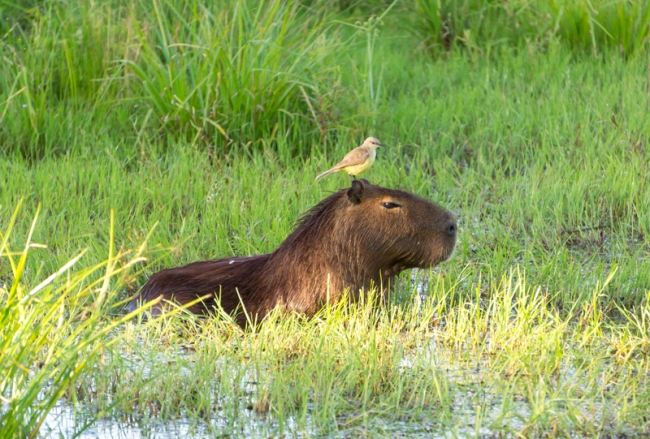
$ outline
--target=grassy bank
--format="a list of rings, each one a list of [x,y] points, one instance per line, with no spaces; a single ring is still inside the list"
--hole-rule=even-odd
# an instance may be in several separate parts
[[[330,435],[334,437],[416,435],[596,436],[648,435],[650,326],[649,108],[650,82],[642,25],[634,50],[621,50],[603,34],[573,45],[561,20],[554,34],[506,27],[507,22],[540,6],[508,11],[498,2],[456,2],[474,44],[459,30],[448,48],[426,35],[426,15],[413,7],[450,8],[446,2],[397,3],[379,20],[364,14],[382,14],[390,5],[377,2],[332,5],[272,2],[266,8],[245,2],[197,2],[35,2],[24,9],[3,5],[0,74],[0,298],[4,319],[0,364],[13,369],[1,390],[3,417],[20,405],[24,417],[7,432],[32,432],[57,402],[77,410],[77,433],[99,418],[151,433],[154,426],[183,424],[198,436],[217,433],[249,437]],[[378,161],[364,177],[377,184],[409,190],[441,204],[459,215],[459,244],[452,260],[433,270],[404,275],[389,305],[381,308],[336,306],[307,322],[294,317],[273,319],[257,331],[243,332],[226,319],[125,324],[119,303],[137,290],[155,270],[196,260],[272,251],[289,234],[298,215],[349,181],[337,174],[315,183],[313,178],[369,134],[392,146],[378,149]],[[587,21],[613,33],[605,24],[616,20],[607,3],[591,2]],[[60,273],[49,288],[37,288],[51,273]],[[643,24],[645,9],[628,16]],[[83,256],[70,269],[60,270],[83,251]],[[639,7],[640,3],[621,2],[623,8]]]

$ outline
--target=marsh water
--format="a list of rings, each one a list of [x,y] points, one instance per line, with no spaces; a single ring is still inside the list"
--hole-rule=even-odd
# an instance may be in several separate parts
[[[525,431],[526,421],[534,417],[532,404],[523,398],[514,398],[487,377],[495,372],[489,370],[483,361],[459,361],[460,354],[440,346],[434,339],[417,353],[417,361],[430,362],[452,386],[450,405],[450,418],[441,420],[422,418],[397,420],[393,417],[369,416],[367,422],[359,421],[359,414],[337,416],[335,427],[325,431],[318,429],[307,415],[306,422],[299,423],[292,415],[285,418],[282,426],[273,416],[257,413],[251,406],[238,414],[237,419],[228,419],[225,413],[216,410],[209,414],[209,420],[186,417],[164,420],[153,417],[117,415],[98,417],[89,405],[79,404],[76,409],[65,403],[59,403],[48,416],[41,431],[43,438],[122,438],[126,439],[157,438],[163,439],[183,437],[202,438],[227,437],[258,438],[283,437],[316,437],[339,438],[366,437],[415,438],[496,437],[517,437],[517,432]],[[596,417],[609,418],[617,407],[597,405],[583,406],[582,409],[598,412]],[[400,370],[415,367],[410,358],[406,358],[399,364]],[[247,385],[252,392],[256,383],[249,381]],[[573,372],[568,370],[563,373],[569,375]]]
[[[173,419],[159,417],[155,414],[129,415],[113,410],[105,415],[98,414],[93,402],[78,403],[76,408],[62,401],[49,414],[41,431],[42,437],[117,438],[131,439],[192,437],[197,438],[230,437],[257,438],[284,437],[310,437],[347,438],[356,437],[427,438],[480,437],[517,437],[535,417],[535,405],[540,403],[518,395],[519,391],[508,383],[508,379],[494,379],[501,373],[492,369],[489,360],[470,358],[459,350],[450,349],[441,342],[439,330],[434,330],[433,335],[396,366],[404,372],[424,365],[434,370],[441,382],[449,386],[449,398],[440,402],[449,408],[445,415],[431,417],[421,416],[397,418],[390,413],[384,415],[373,413],[365,419],[359,411],[336,415],[335,421],[324,430],[311,419],[308,411],[305,419],[285,415],[281,425],[272,412],[260,413],[251,405],[234,404],[245,408],[237,411],[233,420],[233,411],[220,411],[218,406],[202,417],[182,415]],[[578,411],[591,413],[592,417],[606,423],[615,416],[618,408],[615,401],[604,399],[599,402],[589,399],[577,403]],[[188,360],[184,372],[192,374],[193,350],[183,350],[159,357],[163,363],[181,357]],[[239,384],[250,395],[259,394],[255,378],[244,374]],[[581,387],[580,373],[568,367],[558,373],[563,379],[575,381],[577,389]],[[427,279],[415,276],[411,276],[411,286],[422,295],[426,294]],[[545,397],[545,403],[556,404]],[[491,341],[486,339],[485,346],[489,347]],[[121,353],[131,361],[129,354]]]

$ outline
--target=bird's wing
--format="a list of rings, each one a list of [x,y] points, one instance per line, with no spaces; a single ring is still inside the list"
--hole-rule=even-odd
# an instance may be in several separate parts
[[[344,156],[343,160],[338,163],[334,166],[334,169],[339,169],[348,166],[353,165],[357,165],[363,163],[367,160],[369,156],[369,152],[367,148],[361,147],[357,147]]]

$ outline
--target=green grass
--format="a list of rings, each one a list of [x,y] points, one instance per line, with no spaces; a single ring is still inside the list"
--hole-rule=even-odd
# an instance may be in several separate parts
[[[505,11],[500,2],[482,2],[487,9],[480,23],[465,14],[475,45],[457,41],[447,50],[422,51],[424,17],[398,1],[382,18],[363,14],[388,8],[381,1],[341,5],[273,2],[266,8],[245,1],[214,3],[165,1],[154,3],[34,1],[24,9],[1,3],[0,71],[0,244],[0,310],[3,316],[0,367],[11,371],[0,387],[2,424],[2,435],[31,435],[56,403],[75,409],[77,434],[98,418],[151,430],[185,424],[196,433],[255,437],[312,435],[393,437],[397,434],[458,436],[500,434],[508,437],[648,435],[650,327],[650,152],[648,148],[650,95],[646,37],[624,51],[604,37],[591,39],[561,23],[556,31],[532,37],[504,24],[514,16],[558,4],[531,2],[528,9]],[[243,331],[226,319],[166,319],[145,325],[126,321],[120,307],[156,270],[197,260],[272,251],[288,235],[300,214],[349,180],[337,174],[316,183],[313,179],[369,134],[392,146],[379,149],[377,163],[364,176],[374,183],[409,190],[439,203],[458,214],[460,235],[454,258],[433,270],[404,274],[389,304],[383,307],[334,305],[312,320],[276,315],[256,331]],[[621,15],[610,11],[640,6],[634,2],[590,3],[601,24],[623,20],[647,22],[643,11]],[[60,275],[31,300],[23,299],[53,272]],[[83,256],[68,270],[59,270],[84,251]],[[456,2],[460,12],[472,2]]]
[[[622,56],[632,57],[644,52],[650,39],[650,6],[644,0],[558,0],[536,1],[517,0],[513,1],[491,0],[416,0],[409,4],[412,11],[416,16],[415,26],[407,26],[420,39],[423,47],[434,53],[452,49],[458,46],[466,48],[473,53],[489,54],[493,48],[500,46],[527,43],[543,49],[556,41],[579,52],[590,52],[597,57],[604,48],[615,48]]]

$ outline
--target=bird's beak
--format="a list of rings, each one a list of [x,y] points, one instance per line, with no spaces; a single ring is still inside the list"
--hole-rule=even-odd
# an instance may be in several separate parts
[[[378,142],[378,146],[386,147],[389,146],[380,142]]]

